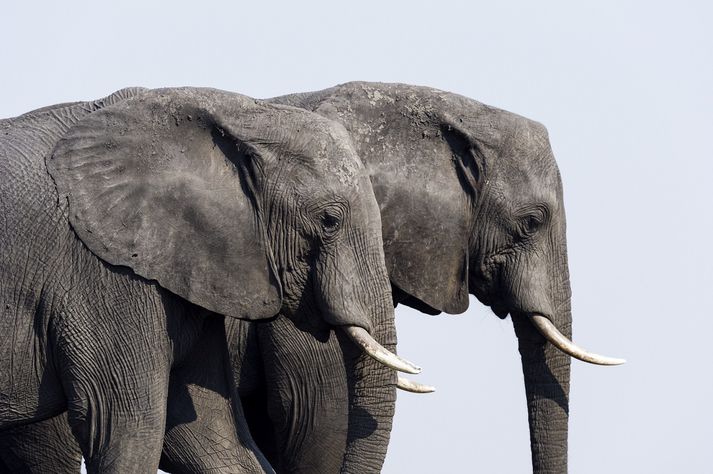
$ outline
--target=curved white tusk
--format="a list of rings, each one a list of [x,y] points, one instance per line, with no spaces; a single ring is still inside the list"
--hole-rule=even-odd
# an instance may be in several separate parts
[[[400,376],[398,376],[397,383],[396,385],[398,389],[408,392],[422,394],[435,392],[436,388],[435,387],[421,384],[407,379]]]
[[[389,351],[378,343],[365,329],[357,326],[343,326],[342,328],[351,339],[355,343],[359,346],[370,356],[379,362],[386,366],[402,372],[413,374],[417,374],[421,372],[421,368]]]
[[[601,365],[619,365],[625,363],[625,359],[608,357],[590,353],[576,345],[561,333],[547,317],[537,314],[531,314],[530,318],[533,324],[544,337],[557,348],[563,352],[575,358],[585,362]]]

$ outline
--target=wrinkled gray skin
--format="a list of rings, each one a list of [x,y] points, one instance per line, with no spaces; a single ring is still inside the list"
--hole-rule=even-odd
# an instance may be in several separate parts
[[[369,172],[381,210],[385,257],[396,301],[428,313],[461,313],[467,309],[469,292],[503,318],[511,314],[519,344],[527,396],[533,469],[537,473],[566,473],[570,358],[545,341],[526,317],[533,312],[547,316],[565,336],[571,338],[570,296],[561,179],[543,125],[455,94],[428,88],[396,84],[350,83],[322,91],[281,97],[271,100],[316,112],[344,124]],[[265,359],[269,415],[273,424],[282,427],[271,436],[260,436],[263,419],[249,420],[259,446],[274,464],[290,467],[289,471],[304,471],[320,452],[315,441],[294,447],[294,438],[325,439],[335,423],[309,393],[335,399],[350,407],[349,438],[342,470],[346,472],[378,472],[385,456],[394,404],[390,377],[379,371],[366,372],[356,388],[350,386],[349,397],[319,389],[319,379],[305,377],[301,367],[304,358],[322,355],[321,371],[339,373],[340,368],[326,344],[320,353],[301,343],[294,346],[303,350],[289,358],[281,358],[277,369],[270,362],[274,346],[298,336],[288,322],[279,320],[257,328],[258,346]],[[295,393],[306,394],[293,404]]]
[[[564,334],[571,337],[565,227],[560,178],[542,125],[460,96],[426,88],[392,84],[351,83],[323,91],[272,99],[318,112],[345,125],[368,168],[381,209],[385,252],[396,301],[429,313],[465,311],[468,293],[474,294],[501,317],[512,314],[523,363],[529,414],[534,472],[566,472],[569,357],[557,351],[536,332],[523,316],[531,311],[547,315]],[[232,319],[226,321],[233,366],[253,435],[278,472],[337,472],[342,461],[335,453],[344,452],[342,472],[378,472],[385,457],[394,405],[393,373],[365,370],[350,378],[345,371],[345,360],[334,334],[320,338],[296,329],[292,321],[282,316],[273,322],[254,324]],[[194,435],[203,427],[193,425]],[[193,407],[200,414],[200,403]]]
[[[330,327],[351,325],[363,327],[378,337],[381,332],[393,333],[393,307],[383,256],[379,212],[369,180],[342,127],[305,111],[273,105],[213,89],[122,90],[101,101],[54,106],[0,122],[0,247],[0,417],[1,469],[20,471],[68,472],[79,455],[66,441],[65,412],[91,472],[156,472],[165,431],[164,462],[169,469],[198,472],[253,472],[270,469],[246,432],[239,404],[230,405],[232,387],[223,318],[264,319],[281,312],[291,324],[312,329],[316,335],[334,334]],[[54,465],[50,455],[36,464],[20,460],[27,450],[19,446],[21,439],[35,446],[57,438]]]
[[[4,474],[33,473],[53,473],[66,474],[79,472],[81,461],[81,452],[71,432],[65,412],[55,417],[25,425],[16,426],[0,432],[0,473]]]

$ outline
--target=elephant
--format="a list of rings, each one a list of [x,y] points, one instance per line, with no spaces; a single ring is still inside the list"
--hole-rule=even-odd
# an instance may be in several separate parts
[[[385,256],[395,305],[404,304],[428,314],[461,313],[468,308],[470,293],[502,319],[511,316],[522,361],[529,420],[533,473],[566,473],[569,403],[570,357],[601,365],[619,365],[625,360],[592,354],[571,343],[571,298],[566,246],[566,226],[561,179],[544,125],[456,94],[425,87],[396,84],[353,82],[320,91],[287,95],[268,100],[316,112],[345,126],[369,172],[380,209]],[[323,398],[338,399],[350,409],[349,434],[341,472],[379,472],[385,456],[394,409],[393,378],[373,370],[362,379],[363,387],[383,387],[383,393],[351,386],[348,394],[323,391],[317,380],[304,378],[303,361],[318,352],[304,344],[293,345],[304,352],[276,359],[274,346],[303,336],[286,317],[255,326],[255,341],[242,344],[257,347],[264,361],[264,383],[273,385],[254,389],[237,365],[236,378],[244,384],[243,399],[254,417],[248,421],[257,442],[272,464],[288,472],[304,472],[319,453],[319,443],[334,427],[334,420],[311,404],[307,395],[294,402],[296,395],[321,393]],[[334,349],[323,347],[321,370],[338,374],[342,370]],[[434,388],[400,379],[398,388],[426,393]],[[267,405],[259,417],[250,390],[267,395]],[[278,428],[267,434],[261,428],[267,422]],[[230,319],[227,326],[252,324]]]
[[[225,321],[238,318],[259,324],[280,314],[297,328],[337,340],[356,370],[374,364],[395,384],[395,369],[416,374],[420,369],[395,354],[392,295],[384,258],[379,209],[367,172],[343,126],[304,109],[268,103],[230,92],[199,88],[143,89],[129,88],[94,102],[61,104],[0,121],[0,206],[3,225],[0,229],[0,392],[0,434],[35,426],[39,435],[52,436],[51,427],[70,425],[90,472],[156,472],[166,430],[165,462],[190,463],[183,469],[199,471],[271,471],[247,432],[240,404],[230,397],[233,390]],[[171,438],[189,444],[187,460],[169,448]],[[275,347],[282,354],[290,353],[291,347]],[[182,431],[191,427],[189,440]]]

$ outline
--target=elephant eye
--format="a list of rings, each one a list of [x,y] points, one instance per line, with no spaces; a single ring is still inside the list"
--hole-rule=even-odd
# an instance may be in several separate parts
[[[321,217],[321,225],[325,232],[330,233],[336,232],[341,226],[341,221],[338,216],[325,212]]]
[[[538,216],[534,215],[528,215],[522,219],[521,224],[521,228],[524,235],[528,236],[532,235],[537,232],[540,228],[542,224],[541,220]]]

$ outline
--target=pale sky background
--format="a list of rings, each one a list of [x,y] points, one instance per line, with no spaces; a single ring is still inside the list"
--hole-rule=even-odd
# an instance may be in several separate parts
[[[713,384],[712,369],[713,224],[711,220],[713,161],[713,6],[710,2],[610,1],[567,2],[457,1],[260,2],[32,1],[5,2],[0,10],[0,118],[58,102],[100,98],[124,86],[211,86],[260,97],[320,89],[353,80],[414,83],[456,92],[545,123],[564,179],[573,296],[574,341],[593,351],[629,359],[625,366],[610,368],[573,363],[570,427],[570,472],[575,473],[701,473],[713,470]],[[438,392],[427,397],[401,393],[384,473],[480,472],[517,474],[531,469],[524,390],[511,320],[501,321],[475,300],[465,315],[430,317],[405,309],[398,309],[399,353],[425,367],[418,380],[437,385]]]

